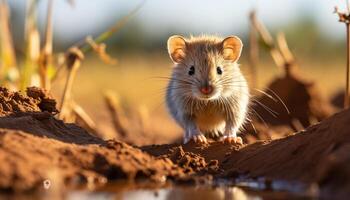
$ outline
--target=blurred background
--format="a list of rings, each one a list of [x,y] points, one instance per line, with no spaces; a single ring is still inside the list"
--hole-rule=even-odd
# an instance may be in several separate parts
[[[346,9],[344,1],[336,0],[284,0],[280,1],[270,0],[222,0],[218,1],[206,0],[178,0],[174,1],[166,0],[149,0],[144,2],[142,6],[134,16],[113,36],[106,41],[108,54],[117,60],[117,64],[107,64],[103,62],[93,53],[88,53],[83,61],[76,78],[73,88],[74,99],[82,106],[96,123],[99,129],[103,129],[107,132],[112,131],[111,121],[103,100],[103,93],[110,90],[118,95],[118,100],[125,109],[126,116],[131,109],[141,110],[146,120],[156,119],[158,126],[149,125],[153,132],[169,133],[161,142],[166,142],[181,135],[181,131],[170,118],[167,114],[163,98],[166,81],[155,78],[161,76],[170,76],[172,63],[167,54],[166,43],[168,37],[175,34],[185,35],[212,34],[221,36],[236,35],[243,39],[244,46],[241,67],[248,79],[251,77],[248,60],[249,17],[250,11],[255,10],[259,20],[263,22],[273,35],[278,31],[284,32],[290,48],[300,66],[304,76],[316,81],[323,94],[329,97],[343,87],[345,80],[346,46],[345,25],[338,22],[338,17],[334,12],[334,6],[338,6],[342,10]],[[53,0],[53,52],[63,52],[71,46],[84,39],[87,35],[96,36],[103,32],[141,3],[139,0],[130,1],[124,0],[77,0],[71,1]],[[23,60],[25,48],[25,36],[26,0],[8,0],[11,13],[10,22],[16,54],[20,64]],[[261,48],[260,53],[260,61],[257,67],[258,81],[256,87],[263,88],[274,77],[281,73],[274,63],[267,49]],[[44,35],[48,0],[39,0],[37,6],[37,24],[41,35]],[[59,98],[64,79],[53,82],[53,93]]]

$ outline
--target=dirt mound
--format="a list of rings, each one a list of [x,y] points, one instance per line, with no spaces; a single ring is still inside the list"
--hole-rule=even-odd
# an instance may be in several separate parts
[[[272,81],[265,91],[267,95],[262,95],[258,98],[256,103],[251,107],[261,116],[255,116],[259,120],[263,119],[267,123],[273,125],[288,125],[298,131],[300,126],[307,127],[313,122],[322,120],[334,113],[334,109],[326,99],[322,96],[314,82],[303,78],[295,72],[293,73],[289,73]],[[270,113],[274,111],[274,115]],[[270,108],[272,111],[268,111]]]
[[[56,105],[56,101],[44,90],[39,88],[33,87],[27,88],[26,95],[22,94],[19,92],[12,92],[5,88],[0,86],[0,116],[4,116],[19,112],[42,112],[46,111],[53,114],[57,113]]]
[[[332,96],[331,101],[332,105],[336,107],[337,108],[344,108],[344,95],[345,97],[344,89],[340,91],[339,91],[333,95],[333,98]]]
[[[55,107],[56,103],[45,91],[37,88],[28,88],[26,96],[16,92],[11,92],[4,88],[0,88],[0,102],[2,106],[0,112],[0,153],[0,189],[7,191],[22,191],[42,187],[44,181],[48,180],[54,184],[59,183],[69,186],[85,183],[89,185],[96,185],[104,183],[108,180],[129,179],[146,179],[156,181],[163,181],[169,178],[173,179],[180,178],[185,174],[181,168],[175,165],[168,158],[156,158],[124,143],[116,141],[105,141],[91,134],[74,124],[68,124],[56,119],[52,114],[57,112]]]
[[[348,154],[350,147],[350,131],[347,127],[350,120],[350,110],[346,110],[331,117],[318,124],[312,126],[303,131],[281,139],[266,141],[261,141],[253,144],[240,147],[214,142],[206,146],[198,146],[192,143],[180,146],[186,152],[194,153],[204,158],[204,160],[217,160],[219,169],[215,176],[227,178],[235,178],[243,175],[251,178],[264,177],[270,180],[280,180],[299,181],[306,184],[319,183],[323,195],[331,195],[330,191],[337,191],[341,194],[348,194],[350,190],[350,169],[349,164],[350,158]],[[151,146],[143,147],[143,150],[155,156],[170,155],[174,145],[155,145]]]
[[[225,170],[243,172],[253,177],[262,176],[273,178],[299,180],[309,182],[315,181],[319,175],[318,173],[322,166],[327,165],[327,160],[337,149],[350,144],[350,129],[345,128],[350,120],[350,109],[335,115],[322,122],[294,135],[281,139],[256,143],[242,148],[237,152],[233,152],[221,167]]]
[[[168,159],[157,159],[143,152],[124,143],[114,141],[110,141],[105,145],[94,144],[84,145],[76,145],[59,141],[54,139],[38,137],[24,132],[4,129],[0,129],[0,168],[0,188],[3,190],[17,190],[22,191],[42,187],[44,180],[49,180],[51,183],[60,182],[67,186],[75,186],[81,184],[97,185],[106,183],[107,180],[130,179],[147,179],[157,181],[163,181],[168,178],[181,176],[182,171]],[[49,176],[55,171],[56,176]]]
[[[49,138],[69,143],[82,144],[103,144],[106,142],[101,139],[89,133],[85,130],[81,128],[74,124],[64,123],[63,121],[55,119],[50,113],[46,112],[35,112],[31,113],[17,113],[7,116],[0,118],[0,128],[10,129],[15,130],[20,130],[37,136]]]
[[[18,92],[11,92],[5,88],[0,88],[0,128],[19,130],[38,136],[56,139],[65,142],[81,144],[101,144],[105,143],[103,140],[88,133],[88,132],[74,124],[68,124],[54,118],[53,114],[55,114],[59,111],[56,108],[56,102],[49,93],[42,89],[34,87],[31,87],[26,90],[26,96]]]

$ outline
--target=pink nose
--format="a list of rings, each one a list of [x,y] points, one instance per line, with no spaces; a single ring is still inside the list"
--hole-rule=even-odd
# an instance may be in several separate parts
[[[203,94],[207,95],[211,93],[212,93],[213,89],[213,87],[209,85],[210,86],[204,86],[200,88],[200,90]]]

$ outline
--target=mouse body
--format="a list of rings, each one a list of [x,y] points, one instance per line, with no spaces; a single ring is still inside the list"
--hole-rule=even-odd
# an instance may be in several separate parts
[[[236,135],[245,121],[249,102],[249,90],[247,82],[241,71],[237,62],[241,54],[243,45],[240,39],[234,35],[223,39],[215,36],[202,36],[186,38],[178,35],[174,35],[169,38],[167,43],[168,51],[170,57],[174,63],[172,74],[167,87],[166,96],[166,101],[168,109],[171,115],[175,120],[184,130],[184,142],[186,143],[192,139],[196,142],[203,143],[207,143],[206,135],[220,136],[225,141],[232,143],[242,143],[242,139]]]

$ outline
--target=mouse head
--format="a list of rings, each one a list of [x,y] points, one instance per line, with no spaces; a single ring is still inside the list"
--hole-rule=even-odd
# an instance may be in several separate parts
[[[230,96],[240,85],[240,79],[242,75],[239,70],[237,62],[241,54],[242,48],[242,42],[238,37],[232,36],[222,39],[217,37],[209,36],[194,37],[187,39],[178,35],[174,35],[169,38],[167,43],[169,56],[175,64],[172,80],[174,81],[176,85],[173,89],[181,90],[183,94],[203,100],[208,100],[217,99],[223,96]]]

